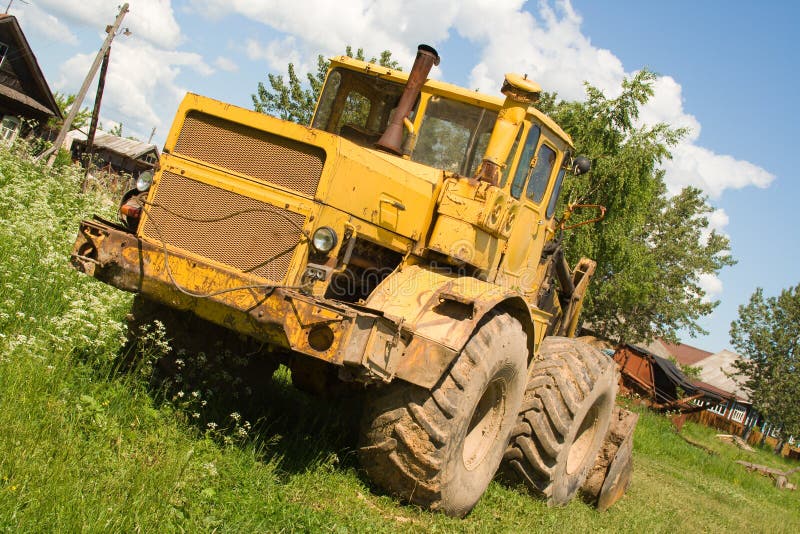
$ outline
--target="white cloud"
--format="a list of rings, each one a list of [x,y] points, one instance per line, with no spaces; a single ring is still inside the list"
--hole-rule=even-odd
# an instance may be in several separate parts
[[[125,131],[143,139],[147,139],[153,125],[163,132],[169,124],[176,108],[187,90],[178,83],[179,76],[184,67],[206,76],[213,72],[200,55],[192,53],[161,50],[147,43],[122,41],[114,47],[108,72],[103,100],[103,116],[112,117],[125,125]],[[93,54],[76,54],[62,65],[59,79],[54,86],[68,93],[75,93],[94,58]],[[87,98],[83,105],[90,105],[91,98]]]
[[[24,32],[31,30],[40,34],[49,40],[64,43],[70,45],[78,45],[78,38],[67,26],[54,16],[45,12],[36,5],[30,4],[21,4],[12,13],[17,17]]]
[[[218,69],[227,72],[235,72],[239,70],[238,66],[235,62],[230,59],[225,57],[220,56],[215,59],[214,64]]]
[[[641,108],[639,120],[640,124],[647,124],[652,125],[662,122],[666,123],[675,128],[687,128],[688,130],[685,140],[691,142],[697,140],[700,134],[701,126],[694,116],[684,112],[683,107],[682,87],[671,76],[660,76],[653,84],[653,95],[649,100],[646,105]]]
[[[307,54],[301,54],[298,50],[297,40],[291,36],[281,39],[276,39],[264,44],[252,39],[247,40],[245,44],[245,51],[248,58],[255,61],[261,60],[265,60],[270,70],[282,72],[285,70],[286,66],[290,62],[294,64],[299,72],[306,72],[311,70],[311,56]]]
[[[141,39],[160,47],[174,50],[183,40],[180,28],[174,16],[171,0],[129,0],[129,12],[122,21],[122,28],[128,27],[133,33],[132,39]],[[50,17],[59,17],[80,25],[91,27],[103,32],[106,26],[112,24],[119,11],[121,3],[104,0],[36,0],[36,5],[50,13]]]
[[[715,274],[699,274],[698,284],[705,293],[703,300],[706,302],[713,300],[723,292],[723,283]]]
[[[729,217],[725,211],[725,210],[720,208],[713,211],[708,217],[710,230],[715,230],[718,232],[723,232],[725,227],[729,224]]]
[[[713,199],[718,198],[727,189],[740,189],[750,186],[765,188],[776,178],[771,173],[749,162],[737,159],[731,156],[717,154],[710,150],[690,143],[681,143],[672,150],[673,158],[664,164],[668,189],[671,193],[675,193],[685,186],[694,186],[700,188]]]
[[[665,180],[670,194],[675,194],[687,186],[695,186],[701,189],[712,198],[716,199],[727,189],[739,189],[750,186],[765,188],[774,180],[774,176],[760,167],[727,155],[721,155],[698,145],[701,129],[699,121],[692,115],[685,112],[683,108],[682,88],[672,77],[662,76],[657,79],[653,86],[654,95],[641,110],[639,123],[652,125],[662,121],[676,128],[684,127],[688,129],[687,135],[672,151],[672,160],[664,162]]]
[[[625,73],[621,62],[607,50],[597,48],[580,32],[581,19],[568,2],[557,2],[555,9],[547,4],[541,4],[538,18],[521,8],[521,2],[506,2],[500,7],[494,3],[475,0],[462,5],[462,10],[456,20],[458,34],[482,46],[480,61],[471,72],[470,85],[485,91],[498,91],[505,72],[524,72],[542,85],[545,90],[556,91],[564,99],[582,99],[584,95],[583,81],[588,80],[611,96],[619,91],[619,84]]]
[[[352,0],[345,2],[331,2],[327,0],[303,0],[292,2],[273,0],[191,0],[192,10],[212,18],[219,18],[234,12],[294,38],[293,48],[285,58],[299,58],[314,67],[317,54],[329,56],[343,53],[346,46],[362,47],[367,54],[377,54],[384,50],[391,50],[394,58],[404,65],[410,65],[414,58],[417,44],[424,42],[432,44],[446,40],[456,14],[460,8],[458,4],[445,0],[398,2],[363,0]],[[257,48],[262,51],[285,46],[286,36],[268,43],[257,43]],[[264,59],[275,61],[275,55],[268,55]],[[279,67],[285,68],[287,59]],[[253,53],[252,42],[248,50]]]

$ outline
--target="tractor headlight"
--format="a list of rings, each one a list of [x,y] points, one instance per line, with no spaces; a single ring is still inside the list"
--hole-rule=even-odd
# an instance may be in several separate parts
[[[317,229],[312,236],[312,245],[315,250],[322,253],[328,253],[335,247],[338,241],[337,234],[331,227],[324,226]]]
[[[138,177],[136,183],[136,189],[141,192],[148,191],[152,184],[153,180],[153,171],[143,171]]]

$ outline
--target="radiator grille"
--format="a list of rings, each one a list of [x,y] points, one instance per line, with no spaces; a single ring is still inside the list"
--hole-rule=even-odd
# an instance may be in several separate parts
[[[282,282],[286,275],[295,249],[300,239],[305,216],[272,205],[168,172],[164,172],[158,186],[152,205],[148,207],[149,216],[143,228],[143,234],[153,239],[230,266],[240,271],[260,276],[274,282]]]
[[[186,118],[175,148],[175,152],[251,177],[260,182],[277,185],[310,196],[315,194],[320,179],[325,158],[325,152],[319,148],[199,112],[190,112]]]

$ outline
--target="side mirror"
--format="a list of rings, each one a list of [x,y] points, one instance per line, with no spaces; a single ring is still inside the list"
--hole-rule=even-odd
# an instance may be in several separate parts
[[[581,175],[587,173],[591,170],[591,162],[588,157],[582,156],[577,156],[573,161],[572,169],[575,175]]]

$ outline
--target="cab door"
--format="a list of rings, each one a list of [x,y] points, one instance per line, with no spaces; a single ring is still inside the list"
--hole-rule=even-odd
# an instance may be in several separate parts
[[[546,238],[547,218],[547,193],[554,174],[559,153],[546,139],[542,138],[540,128],[532,124],[529,128],[527,137],[510,188],[510,195],[520,201],[518,213],[507,243],[505,252],[498,270],[497,282],[510,287],[515,287],[527,294],[536,289],[533,285],[537,279],[537,270],[542,249]]]

